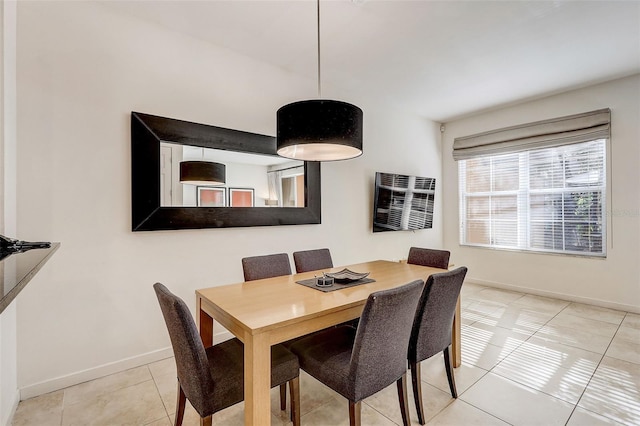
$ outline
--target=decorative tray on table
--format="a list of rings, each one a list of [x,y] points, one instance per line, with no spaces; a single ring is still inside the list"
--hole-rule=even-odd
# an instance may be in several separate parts
[[[360,273],[354,272],[346,268],[340,271],[332,273],[325,273],[324,275],[327,277],[333,278],[336,283],[347,283],[360,280],[368,276],[369,272]]]

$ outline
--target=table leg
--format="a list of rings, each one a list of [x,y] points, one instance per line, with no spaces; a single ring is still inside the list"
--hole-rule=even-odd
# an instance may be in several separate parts
[[[201,298],[197,296],[196,307],[196,319],[198,328],[200,332],[200,336],[204,346],[206,348],[213,346],[213,319],[211,316],[201,309]]]
[[[461,306],[460,297],[458,297],[452,330],[452,338],[453,366],[457,368],[461,365]]]
[[[244,349],[244,370],[245,392],[245,426],[260,425],[271,426],[270,393],[271,348],[267,334],[258,334],[245,336]]]

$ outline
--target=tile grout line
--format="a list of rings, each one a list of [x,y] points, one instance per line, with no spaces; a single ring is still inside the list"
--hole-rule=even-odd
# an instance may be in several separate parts
[[[597,365],[586,384],[571,413],[571,414],[565,423],[566,426],[578,407],[579,407],[579,403],[584,395],[590,384],[592,380],[599,368],[601,363],[610,347],[612,342],[621,326],[622,323],[628,314],[628,312],[625,312],[625,315],[622,320],[618,325],[617,329],[603,353]],[[617,420],[611,418],[603,414],[595,413],[613,421],[617,422]]]
[[[566,422],[568,422],[573,414],[577,405],[569,403],[554,396],[522,384],[514,381],[497,373],[492,371],[499,365],[508,357],[519,348],[531,339],[535,334],[552,320],[556,317],[570,305],[568,304],[554,315],[546,322],[533,333],[525,340],[523,341],[506,356],[489,370],[488,369],[487,374],[491,373],[506,380],[515,384],[519,386],[524,386],[536,392],[539,392],[562,402],[564,402],[574,406]],[[512,424],[507,421],[492,414],[491,414],[467,401],[463,401],[477,409],[478,409],[508,424]],[[462,393],[467,391],[477,383],[481,380],[480,379],[477,381]],[[527,294],[525,294],[520,298],[515,300],[519,300]],[[507,304],[509,306],[516,301]],[[487,376],[485,374],[483,377]]]
[[[483,378],[488,374],[493,372],[491,371],[496,367],[505,359],[521,346],[533,336],[532,333],[526,340],[522,342],[500,361],[488,370],[486,370],[485,374],[463,391],[459,393],[459,396],[463,395],[466,392],[479,382]],[[463,402],[489,415],[494,418],[507,424],[513,426],[513,424],[493,414],[488,412],[481,408],[476,406],[469,401],[461,400]],[[505,308],[506,308],[516,301],[524,297],[527,294],[523,294],[521,297],[508,304],[505,304]],[[477,322],[491,314],[492,313],[483,316],[478,320],[473,323]],[[474,365],[474,367],[484,370],[485,369]],[[496,311],[500,309],[499,307]],[[472,339],[472,337],[468,337]],[[442,412],[443,410],[439,411]],[[473,299],[476,300],[478,299]],[[509,329],[504,329],[507,330]]]
[[[467,401],[461,400],[461,402],[462,402],[469,405],[496,419],[506,424],[511,426],[515,426],[514,424],[507,421],[501,418],[500,418],[493,414],[488,412],[481,408],[477,407],[469,402]]]
[[[378,413],[380,415],[384,418],[388,420],[392,423],[397,426],[401,426],[392,419],[374,407],[362,400],[361,402],[366,405],[371,409]]]
[[[616,331],[610,339],[609,343],[606,348],[601,355],[600,359],[598,362],[598,364],[591,375],[578,399],[575,404],[569,402],[540,390],[531,387],[512,380],[497,373],[493,372],[493,369],[503,362],[506,358],[514,352],[517,348],[508,355],[502,360],[489,370],[489,372],[512,382],[518,385],[521,385],[533,390],[541,393],[558,400],[569,404],[574,406],[570,414],[565,423],[565,426],[567,425],[574,413],[577,408],[580,401],[585,392],[599,367],[607,352],[615,336],[620,328],[622,323],[628,314],[626,311],[623,320],[617,325]],[[520,344],[518,348],[523,344],[531,339],[536,333],[564,311],[570,306],[571,302],[559,311],[552,317],[542,326],[525,341]],[[581,348],[576,348],[584,350],[588,352],[597,353]],[[607,416],[602,414],[599,414],[609,419],[614,420]],[[575,346],[567,345],[566,346],[573,347]],[[499,419],[503,421],[503,419]]]
[[[169,421],[171,424],[170,420],[167,406],[166,406],[165,402],[162,397],[156,378],[149,367],[149,364],[147,364],[147,367],[152,378],[156,391],[165,410],[166,416],[165,416]],[[149,424],[159,420],[161,419],[157,419],[153,421],[148,423]]]
[[[161,402],[162,400],[150,369],[148,364],[125,370],[124,371],[145,367],[149,374],[150,378],[116,388],[104,393],[100,393],[88,399],[81,399],[73,403],[65,404],[66,396],[66,390],[82,384],[92,382],[114,375],[122,373],[122,372],[115,373],[92,380],[81,383],[77,385],[73,385],[66,388],[60,389],[63,393],[61,420],[61,426],[64,424],[64,415],[66,408],[68,408],[92,399],[106,398],[110,395],[116,392],[139,385],[146,382],[153,381],[157,392]]]

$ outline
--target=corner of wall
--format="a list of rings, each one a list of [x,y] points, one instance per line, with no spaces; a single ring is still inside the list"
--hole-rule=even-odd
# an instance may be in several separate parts
[[[0,33],[0,93],[1,97],[0,108],[0,152],[1,158],[0,163],[0,231],[4,234],[14,235],[16,231],[16,140],[15,136],[16,120],[16,26],[17,2],[1,2],[0,7],[0,21],[2,25]],[[20,399],[20,395],[17,385],[17,310],[15,302],[6,308],[0,315],[0,425],[10,424]]]

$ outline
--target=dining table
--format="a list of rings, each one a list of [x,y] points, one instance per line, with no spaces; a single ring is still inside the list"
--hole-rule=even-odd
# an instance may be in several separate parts
[[[244,343],[244,379],[245,425],[269,426],[271,418],[270,395],[270,349],[272,345],[355,319],[359,318],[369,295],[373,292],[397,287],[418,279],[425,281],[432,274],[447,271],[442,269],[392,261],[377,260],[327,269],[200,289],[196,290],[196,320],[204,347],[213,346],[213,326],[214,320]],[[297,283],[327,273],[336,273],[344,268],[357,272],[369,272],[368,278],[375,281],[360,285],[340,288],[341,284],[335,283],[335,291],[323,291]],[[460,366],[460,302],[459,299],[452,332],[452,348],[454,356],[454,366]]]

